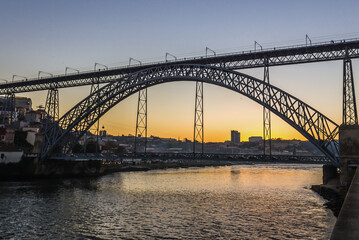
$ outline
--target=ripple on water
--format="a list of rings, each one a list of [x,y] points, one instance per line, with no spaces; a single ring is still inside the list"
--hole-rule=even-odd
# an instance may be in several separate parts
[[[327,239],[335,221],[333,214],[323,207],[323,200],[308,188],[313,184],[321,183],[321,167],[316,165],[242,165],[227,167],[211,167],[191,169],[161,170],[145,172],[117,173],[97,179],[85,179],[77,180],[0,183],[0,238],[38,238],[131,239],[300,239]]]

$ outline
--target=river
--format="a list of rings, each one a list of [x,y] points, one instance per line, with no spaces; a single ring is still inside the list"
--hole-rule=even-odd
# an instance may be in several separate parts
[[[45,180],[14,182],[0,182],[0,239],[7,239],[167,239],[328,239],[336,219],[331,212],[322,206],[326,202],[309,188],[312,184],[321,184],[322,170],[320,165],[267,164],[259,165],[237,165],[233,166],[159,170],[143,172],[120,172],[94,179]]]

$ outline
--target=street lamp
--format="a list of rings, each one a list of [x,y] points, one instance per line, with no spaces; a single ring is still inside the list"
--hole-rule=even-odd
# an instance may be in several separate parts
[[[131,65],[131,61],[135,61],[139,63],[141,66],[142,64],[142,62],[138,60],[131,57],[129,59],[129,65]]]
[[[46,72],[42,71],[38,71],[38,79],[40,79],[40,75],[42,74],[46,74],[52,77],[53,77],[53,74]]]
[[[167,52],[166,52],[165,56],[165,60],[167,63],[168,59],[167,60],[168,56],[170,56],[174,58],[176,61],[177,59],[177,57]]]
[[[70,67],[66,67],[65,70],[65,75],[67,75],[67,70],[72,70],[78,72],[76,73],[80,73],[81,72],[77,69],[72,68]]]
[[[306,45],[308,45],[308,41],[311,46],[312,44],[312,42],[308,35],[306,33]]]
[[[261,50],[263,50],[262,45],[260,45],[256,40],[254,43],[254,49],[256,52],[256,46],[258,45],[259,46]]]
[[[98,63],[95,62],[94,67],[94,71],[96,71],[96,66],[101,66],[105,67],[106,70],[108,70],[108,66]],[[99,68],[99,70],[100,70],[100,69]]]
[[[214,55],[215,56],[216,56],[216,52],[211,49],[207,47],[206,48],[206,59],[208,56],[208,51],[212,52]]]
[[[25,79],[26,82],[28,80],[27,77],[17,75],[13,75],[12,78],[12,82],[14,82],[14,78],[16,77]]]

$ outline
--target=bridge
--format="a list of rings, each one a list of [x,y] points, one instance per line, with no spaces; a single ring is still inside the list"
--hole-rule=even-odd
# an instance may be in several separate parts
[[[44,160],[49,158],[60,149],[62,153],[70,153],[73,145],[108,111],[114,106],[126,98],[138,92],[138,104],[136,128],[136,136],[140,135],[147,139],[147,88],[152,86],[169,82],[184,81],[196,81],[195,111],[193,151],[196,152],[196,142],[202,144],[201,153],[204,153],[203,145],[204,139],[203,110],[203,83],[213,84],[240,93],[263,106],[263,118],[264,155],[271,152],[271,113],[275,114],[299,132],[318,148],[335,166],[339,166],[339,125],[318,111],[294,96],[281,89],[270,84],[269,79],[269,70],[271,66],[276,66],[339,60],[343,61],[343,126],[350,126],[358,124],[352,67],[352,59],[359,57],[359,39],[347,39],[311,44],[265,49],[256,42],[254,50],[222,54],[217,54],[212,50],[206,47],[206,56],[178,59],[167,52],[165,61],[146,63],[130,58],[129,65],[115,68],[111,68],[95,62],[94,70],[82,72],[72,68],[66,68],[64,75],[54,75],[40,71],[37,78],[31,79],[14,75],[12,81],[0,85],[0,95],[5,95],[7,99],[3,111],[12,104],[15,94],[20,93],[44,90],[48,90],[48,95],[45,106],[45,110],[48,114],[47,123],[44,129],[44,138],[41,158]],[[91,93],[60,118],[58,110],[58,91],[62,88],[74,87],[91,85]],[[259,67],[264,68],[264,79],[259,79],[239,72],[239,70]],[[135,150],[138,143],[135,141]],[[168,56],[173,57],[169,61]]]

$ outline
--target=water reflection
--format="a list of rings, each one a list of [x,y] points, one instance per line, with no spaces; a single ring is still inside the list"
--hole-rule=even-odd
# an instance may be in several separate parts
[[[309,189],[310,185],[321,183],[321,166],[305,165],[244,165],[240,166],[162,170],[145,172],[116,173],[97,179],[80,179],[28,182],[0,182],[0,238],[76,238],[109,239],[123,238],[132,239],[149,239],[164,238],[187,239],[195,238],[200,239],[223,238],[223,239],[306,238],[327,239],[335,219],[329,211],[323,208],[323,200]]]

